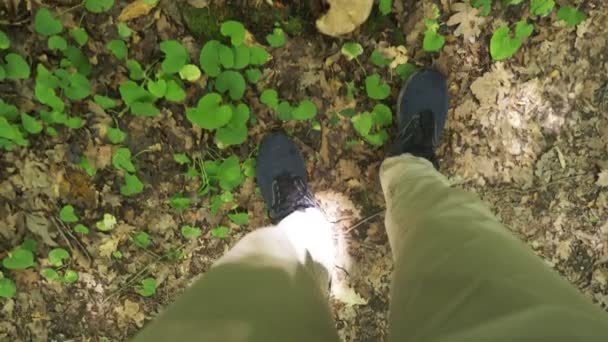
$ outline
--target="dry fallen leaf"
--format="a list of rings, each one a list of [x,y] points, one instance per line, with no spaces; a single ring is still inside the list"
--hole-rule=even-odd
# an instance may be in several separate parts
[[[146,4],[144,0],[136,0],[124,8],[118,18],[118,21],[124,22],[144,16],[150,13],[151,10],[155,8],[158,3],[158,1],[152,5]]]
[[[316,21],[317,29],[322,33],[332,36],[340,36],[351,32],[366,21],[372,10],[373,0],[327,0],[330,7],[327,13]]]
[[[608,169],[604,169],[599,173],[597,182],[595,183],[599,186],[604,187],[608,187]]]
[[[458,25],[454,33],[455,36],[463,36],[464,40],[474,44],[477,37],[481,33],[480,26],[485,22],[485,18],[478,16],[479,12],[478,9],[471,7],[469,3],[456,3],[452,5],[452,9],[457,13],[451,16],[447,22],[448,26]]]
[[[332,293],[335,299],[349,306],[360,305],[366,305],[367,301],[358,294],[353,288],[349,287],[345,284],[344,285],[340,281],[337,285],[332,288]]]

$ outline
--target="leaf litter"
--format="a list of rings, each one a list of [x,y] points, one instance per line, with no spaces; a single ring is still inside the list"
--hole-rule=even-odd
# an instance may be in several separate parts
[[[175,193],[194,194],[201,186],[197,179],[175,178],[182,172],[172,154],[185,152],[191,159],[205,157],[199,142],[210,134],[188,125],[184,110],[168,104],[157,118],[120,118],[120,128],[129,134],[124,143],[131,151],[137,175],[150,190],[135,200],[118,195],[124,178],[112,172],[112,155],[119,147],[110,144],[102,127],[115,127],[113,115],[89,103],[95,124],[89,132],[64,132],[58,137],[36,141],[36,148],[0,154],[0,257],[30,236],[39,241],[37,256],[45,256],[53,247],[62,246],[73,256],[90,254],[93,262],[87,267],[77,265],[80,279],[69,287],[40,279],[39,274],[29,269],[14,277],[20,295],[3,302],[0,339],[20,340],[26,334],[37,340],[75,338],[85,332],[112,340],[126,340],[249,231],[268,224],[262,199],[254,193],[255,183],[249,178],[235,196],[239,206],[248,212],[249,225],[238,226],[211,213],[208,197],[179,212],[168,207],[169,200]],[[525,43],[521,57],[490,64],[487,53],[491,25],[500,26],[505,22],[480,16],[465,3],[453,4],[449,16],[455,39],[447,38],[446,47],[434,64],[448,74],[452,101],[446,136],[440,152],[442,169],[455,184],[478,193],[510,228],[550,264],[600,306],[608,307],[608,228],[607,158],[608,118],[601,114],[597,95],[608,80],[599,70],[606,69],[606,13],[603,5],[589,6],[588,20],[568,30],[547,23],[537,26],[537,38]],[[321,41],[315,32],[306,32],[303,37],[288,37],[281,49],[271,50],[273,65],[254,88],[243,95],[259,123],[251,127],[249,144],[238,147],[243,155],[253,155],[257,141],[270,129],[281,127],[291,130],[306,159],[310,179],[325,212],[336,225],[336,239],[343,250],[334,278],[339,284],[331,301],[338,321],[347,322],[338,326],[342,339],[351,341],[386,340],[391,253],[382,223],[383,197],[378,184],[360,179],[376,179],[383,153],[357,139],[349,119],[341,114],[345,109],[366,107],[365,78],[378,70],[367,67],[367,58],[375,48],[382,51],[384,57],[426,65],[430,60],[421,50],[420,38],[429,9],[427,2],[419,2],[411,9],[395,3],[395,17],[406,36],[406,44],[365,30],[365,24],[351,39],[362,45],[361,60],[367,70],[340,58],[340,45]],[[170,19],[163,1],[151,8],[138,0],[121,12],[133,32],[127,48],[144,66],[151,51],[162,61],[158,42],[169,39],[184,41],[193,37]],[[296,124],[277,120],[276,113],[258,100],[262,90],[275,87],[279,99],[296,106],[308,98],[317,109],[322,131],[307,130]],[[96,63],[104,75],[93,79],[93,88],[116,89],[128,73],[98,55]],[[53,219],[67,203],[73,205],[80,221],[92,231],[76,239]],[[90,30],[89,46],[96,52],[106,51],[108,23],[100,23],[102,29]],[[144,298],[135,291],[145,277],[135,277],[142,272],[156,277],[155,296]],[[77,166],[83,155],[97,172],[86,185],[73,174],[87,175]],[[145,250],[131,243],[134,234],[145,229],[153,241]],[[201,227],[202,237],[183,241],[181,226]],[[109,213],[118,221],[111,231],[103,232],[95,227]],[[65,194],[93,193],[94,200],[64,202]],[[379,74],[394,90],[401,82],[387,68]],[[159,257],[161,252],[181,250],[185,257],[172,262]],[[213,238],[208,232],[217,227],[227,227],[230,232],[226,239]],[[359,94],[350,100],[346,98],[347,83],[355,81]],[[273,31],[254,31],[245,39],[263,39]],[[139,32],[149,26],[144,38]],[[395,102],[392,95],[385,104]]]

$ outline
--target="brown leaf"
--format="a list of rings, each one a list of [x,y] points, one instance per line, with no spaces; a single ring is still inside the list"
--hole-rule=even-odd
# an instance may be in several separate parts
[[[454,33],[455,36],[462,36],[467,41],[474,43],[477,37],[481,33],[480,26],[485,22],[485,18],[478,16],[479,10],[471,7],[469,3],[456,3],[451,6],[457,13],[450,17],[446,24],[450,26],[458,25]]]
[[[373,0],[328,0],[330,7],[329,11],[326,14],[316,21],[317,29],[322,33],[332,36],[340,36],[351,32],[366,21],[372,10]]]
[[[152,9],[154,9],[158,3],[158,2],[152,5],[146,4],[144,0],[136,0],[124,8],[118,18],[118,21],[124,22],[144,16],[150,13]]]
[[[597,182],[595,183],[599,186],[603,187],[607,187],[608,185],[608,169],[604,169],[599,173]]]

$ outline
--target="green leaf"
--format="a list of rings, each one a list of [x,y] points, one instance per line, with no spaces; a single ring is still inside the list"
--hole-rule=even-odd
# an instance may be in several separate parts
[[[157,99],[142,87],[136,83],[132,81],[128,81],[120,85],[119,91],[123,100],[127,106],[131,106],[137,102],[153,102]]]
[[[249,48],[250,50],[250,63],[253,65],[263,65],[269,60],[270,56],[266,50],[262,47],[258,46],[253,46]]]
[[[223,226],[219,226],[210,230],[211,235],[217,238],[227,238],[230,231],[228,227]]]
[[[251,57],[250,52],[250,48],[245,45],[239,45],[241,46],[233,47],[232,49],[234,57],[234,64],[232,68],[237,69],[242,69],[248,66],[250,62]]]
[[[78,45],[82,47],[83,46],[88,42],[89,37],[86,31],[79,27],[75,27],[77,28],[73,28],[70,32],[70,34],[74,40]]]
[[[364,137],[369,135],[373,125],[373,119],[372,115],[368,112],[364,112],[351,117],[351,121],[355,130],[359,134]]]
[[[211,40],[204,45],[201,51],[200,56],[200,64],[202,68],[205,73],[212,77],[217,77],[221,71],[220,66],[219,51],[222,44],[215,40]]]
[[[576,8],[572,6],[568,5],[560,8],[557,14],[557,18],[565,22],[568,26],[572,27],[576,26],[582,22],[587,18],[586,14],[580,11]]]
[[[233,50],[229,47],[224,45],[219,45],[218,55],[219,57],[220,62],[224,68],[231,68],[234,66],[235,58]]]
[[[29,238],[25,238],[23,242],[19,247],[30,251],[33,253],[35,253],[37,249],[38,243],[36,240]]]
[[[88,58],[83,54],[81,50],[73,46],[68,46],[68,48],[63,52],[65,56],[69,59],[72,65],[77,68],[78,73],[82,74],[86,76],[90,74],[92,70],[92,67],[88,60]]]
[[[95,95],[93,98],[95,103],[96,103],[101,107],[104,109],[110,109],[116,107],[116,101],[108,97],[99,95]]]
[[[61,21],[55,18],[49,10],[45,8],[41,8],[36,14],[34,21],[34,24],[36,32],[42,35],[46,36],[50,36],[58,34],[63,31],[63,27]]]
[[[186,64],[179,72],[180,78],[184,80],[186,80],[190,82],[194,82],[201,78],[201,71],[196,65],[192,64]]]
[[[139,62],[133,59],[128,59],[126,63],[126,65],[128,69],[130,74],[129,77],[130,79],[136,81],[143,80],[145,77],[145,73]]]
[[[97,222],[96,225],[97,229],[101,231],[106,232],[112,230],[116,226],[117,222],[116,218],[112,215],[108,213],[105,213],[102,220]]]
[[[387,127],[393,124],[393,114],[390,108],[383,104],[378,104],[373,107],[372,114],[374,124],[380,127]]]
[[[109,11],[112,7],[114,3],[114,0],[85,0],[84,4],[86,9],[90,12],[95,13],[101,13]]]
[[[11,121],[17,119],[19,115],[19,112],[16,106],[7,103],[0,99],[0,117],[4,117]]]
[[[277,110],[279,104],[278,95],[277,91],[273,89],[265,89],[262,93],[260,97],[260,102],[265,105],[274,110]]]
[[[92,177],[96,175],[96,171],[92,166],[90,163],[90,162],[85,156],[81,156],[80,160],[79,165],[85,172],[88,176]]]
[[[365,85],[367,94],[371,99],[382,100],[386,98],[390,95],[390,86],[382,83],[381,84],[380,75],[376,73],[367,77],[365,81]]]
[[[127,134],[118,128],[108,127],[107,128],[107,136],[109,140],[112,144],[119,144],[123,142],[126,138]]]
[[[55,248],[48,252],[48,259],[51,264],[52,265],[56,267],[60,267],[64,265],[63,260],[65,259],[69,259],[70,257],[68,251],[62,248]]]
[[[235,71],[227,70],[229,71],[223,71],[217,78],[215,85],[216,90],[221,93],[228,91],[229,95],[232,100],[238,100],[242,98],[245,92],[246,85],[243,76],[239,73]]]
[[[117,29],[119,36],[123,38],[124,39],[131,37],[132,33],[132,31],[126,23],[122,22],[121,22],[117,24]]]
[[[17,145],[26,146],[28,143],[21,132],[17,127],[17,126],[12,124],[8,122],[6,118],[0,117],[0,141],[2,141],[1,139],[5,139]]]
[[[278,48],[284,46],[286,42],[286,38],[284,32],[281,28],[275,28],[272,33],[266,36],[266,39],[270,46],[274,48]]]
[[[301,101],[297,108],[292,112],[292,115],[293,119],[298,120],[307,120],[312,118],[316,116],[317,112],[317,108],[316,106],[312,101],[308,100]]]
[[[116,250],[112,252],[112,257],[116,259],[122,259],[123,255],[122,252]]]
[[[233,46],[238,46],[242,44],[245,40],[246,32],[245,28],[241,22],[230,20],[222,23],[220,31],[223,36],[230,37]]]
[[[134,166],[131,160],[131,151],[127,148],[119,148],[113,153],[112,158],[112,163],[114,167],[120,170],[123,170],[130,173],[134,173],[136,171]]]
[[[388,15],[392,10],[392,0],[380,0],[379,3],[379,9],[381,14],[384,15]]]
[[[293,119],[293,112],[295,109],[286,101],[281,101],[278,106],[277,109],[279,119],[286,121]]]
[[[490,46],[490,51],[491,55],[494,60],[502,60],[511,57],[518,51],[522,44],[524,39],[528,37],[533,31],[533,25],[529,24],[524,21],[521,21],[516,24],[515,32],[515,36],[511,38],[511,30],[506,26],[501,27],[495,31],[491,39]]]
[[[162,71],[166,74],[174,74],[179,72],[189,61],[189,55],[187,51],[183,45],[178,41],[174,40],[162,41],[160,45],[160,50],[165,54],[165,58],[161,65]]]
[[[243,181],[240,165],[238,157],[232,155],[223,161],[219,168],[218,173],[220,187],[225,190],[229,191],[241,185]]]
[[[403,81],[407,81],[410,77],[412,75],[418,70],[417,66],[411,63],[404,63],[406,64],[401,64],[396,67],[396,71]]]
[[[139,247],[144,249],[148,247],[152,242],[149,235],[145,232],[138,232],[133,238],[134,243]]]
[[[21,119],[22,125],[25,131],[31,134],[36,134],[40,133],[43,129],[41,122],[37,120],[33,117],[25,113],[21,113]]]
[[[76,271],[72,270],[67,270],[64,275],[64,276],[61,280],[62,282],[67,283],[72,283],[78,280],[78,274]]]
[[[29,79],[31,71],[29,65],[25,59],[21,56],[14,53],[10,53],[5,56],[6,65],[4,67],[6,74],[6,78],[14,80],[24,79],[22,80]]]
[[[60,277],[59,273],[55,270],[51,268],[45,268],[41,270],[41,275],[48,280],[57,281],[59,281]]]
[[[391,64],[392,60],[388,58],[384,57],[384,56],[379,50],[375,49],[372,53],[370,57],[371,62],[375,65],[381,67],[383,67]]]
[[[89,234],[89,228],[86,226],[82,224],[78,224],[74,226],[74,232],[78,233],[79,234],[84,235]]]
[[[6,269],[13,270],[17,270],[26,269],[35,265],[34,262],[34,256],[32,251],[22,248],[17,248],[7,254],[9,255],[2,260],[2,264]]]
[[[256,160],[252,158],[246,159],[242,166],[243,174],[247,177],[255,177]]]
[[[379,132],[374,134],[370,134],[364,137],[365,140],[372,145],[377,146],[381,146],[385,144],[388,141],[389,137],[388,133],[384,129],[379,131]]]
[[[91,93],[91,85],[89,80],[83,75],[79,73],[74,73],[70,74],[68,73],[66,78],[67,86],[62,87],[67,98],[73,101],[79,101],[88,97]]]
[[[352,42],[348,42],[343,45],[341,49],[341,53],[346,57],[348,61],[350,61],[356,58],[362,54],[363,52],[363,48],[360,43]]]
[[[73,223],[78,222],[79,218],[78,217],[75,213],[75,208],[71,205],[65,205],[60,211],[59,216],[61,220],[62,221],[66,223]]]
[[[0,297],[3,298],[12,298],[16,293],[16,288],[15,284],[11,279],[5,278],[0,278]]]
[[[5,32],[0,30],[0,49],[4,50],[8,49],[11,45],[10,39],[9,38],[6,34]]]
[[[257,69],[249,69],[245,72],[247,79],[251,84],[255,84],[258,83],[262,76],[262,71],[256,68]]]
[[[165,97],[168,101],[175,102],[183,102],[186,98],[186,93],[185,91],[176,80],[171,79],[167,81],[167,91],[165,95]]]
[[[477,9],[481,8],[480,13],[481,16],[486,16],[490,13],[492,5],[492,0],[471,0],[471,6]]]
[[[67,42],[63,37],[56,35],[52,36],[48,39],[48,48],[52,50],[57,50],[62,51],[66,49],[67,47]]]
[[[149,92],[153,95],[158,98],[160,98],[164,97],[167,91],[167,83],[164,79],[160,79],[156,81],[148,81],[147,86]]]
[[[146,278],[141,281],[141,285],[137,286],[136,288],[136,292],[142,296],[145,297],[149,297],[155,294],[157,286],[156,279],[152,278]]]
[[[189,239],[195,239],[201,236],[201,229],[196,227],[188,226],[190,225],[186,225],[181,227],[181,233],[184,238]]]
[[[245,225],[249,223],[249,218],[248,213],[244,212],[246,213],[240,213],[228,214],[230,220],[235,224],[240,226],[241,225]]]
[[[128,53],[128,49],[126,43],[122,40],[111,40],[106,46],[107,49],[112,52],[113,55],[118,59],[122,59],[126,58]]]
[[[424,35],[423,44],[423,50],[429,52],[436,52],[442,49],[445,44],[445,37],[439,34],[434,30],[427,30]]]
[[[542,16],[547,16],[553,9],[555,5],[555,4],[554,0],[531,0],[530,7],[530,11],[533,15]]]
[[[170,207],[174,209],[182,210],[186,209],[190,206],[191,202],[191,198],[185,197],[180,194],[176,194],[170,199],[169,203]]]
[[[189,121],[202,128],[213,130],[225,126],[229,122],[233,115],[232,110],[229,105],[221,105],[222,99],[220,95],[216,93],[209,93],[200,99],[196,108],[187,108],[186,115]]]
[[[216,135],[216,139],[220,148],[224,148],[233,145],[239,145],[246,141],[248,133],[247,124],[250,117],[250,111],[249,107],[241,103],[233,109],[233,115],[228,125],[218,129]]]
[[[126,174],[125,177],[125,184],[120,187],[120,193],[124,196],[129,196],[137,194],[143,192],[144,186],[143,184],[136,175],[132,174]]]
[[[177,163],[181,165],[190,164],[191,162],[190,158],[185,154],[183,153],[178,153],[180,154],[175,154],[173,155],[174,159]]]

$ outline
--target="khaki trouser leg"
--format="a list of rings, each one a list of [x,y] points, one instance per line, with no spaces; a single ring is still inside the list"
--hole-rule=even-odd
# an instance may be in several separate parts
[[[331,226],[317,209],[307,209],[306,212],[296,212],[286,218],[276,227],[263,228],[250,233],[240,241],[170,307],[136,337],[134,341],[214,341],[229,342],[253,341],[257,342],[284,341],[338,341],[337,334],[327,300],[328,268],[333,263]]]
[[[492,342],[497,341],[608,341],[608,315],[595,306],[550,268],[525,245],[507,230],[475,195],[450,187],[445,177],[438,173],[428,161],[409,155],[403,155],[385,160],[381,169],[381,181],[387,203],[386,226],[396,265],[392,287],[390,321],[392,341]]]

